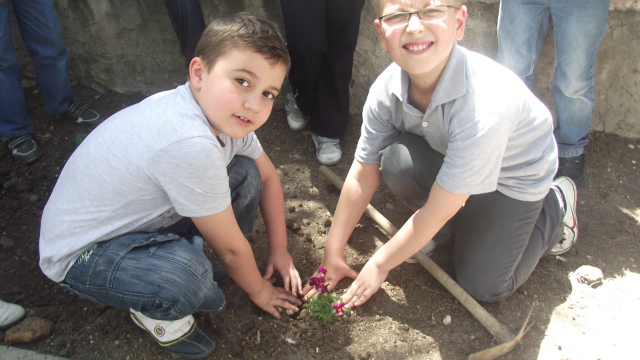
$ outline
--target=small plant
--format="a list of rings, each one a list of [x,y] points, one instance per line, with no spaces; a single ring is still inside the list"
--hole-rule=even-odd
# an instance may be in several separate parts
[[[332,320],[334,316],[340,316],[344,315],[344,311],[349,309],[343,309],[346,303],[335,304],[336,300],[333,290],[329,292],[325,283],[325,279],[326,269],[321,266],[318,271],[319,276],[313,277],[309,280],[309,285],[314,286],[318,293],[308,301],[308,309],[311,316],[319,319],[326,325]]]

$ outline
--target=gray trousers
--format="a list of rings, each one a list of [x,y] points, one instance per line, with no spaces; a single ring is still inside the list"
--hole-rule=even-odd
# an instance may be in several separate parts
[[[552,189],[543,200],[530,202],[513,199],[497,191],[481,194],[471,195],[455,216],[446,223],[433,240],[440,244],[453,240],[456,280],[471,296],[480,301],[498,301],[510,295],[527,280],[541,257],[547,255],[551,248],[560,241],[562,234],[562,212],[555,194]],[[432,149],[424,138],[414,134],[404,133],[397,142],[382,151],[381,168],[383,179],[388,187],[407,206],[414,212],[425,204],[432,186],[443,163],[444,155]]]

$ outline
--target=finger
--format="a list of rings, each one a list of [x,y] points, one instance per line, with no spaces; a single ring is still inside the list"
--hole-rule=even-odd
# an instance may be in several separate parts
[[[358,272],[357,272],[353,269],[350,267],[349,266],[348,271],[346,276],[347,276],[353,279],[356,279],[358,275]]]
[[[276,308],[272,305],[270,305],[265,309],[264,310],[266,311],[274,317],[274,318],[279,319],[282,317],[280,315]]]
[[[301,305],[302,303],[297,297],[288,292],[281,289],[276,295],[277,299],[285,300],[296,304]]]
[[[269,263],[266,268],[265,273],[266,274],[262,277],[265,279],[268,279],[272,277],[273,273],[273,264]]]
[[[272,286],[276,281],[277,280],[276,276],[274,276],[270,277],[269,279],[267,279],[270,283]]]
[[[292,290],[295,282],[295,284],[298,294],[302,294],[303,293],[302,288],[302,282],[298,271],[294,269],[294,273],[292,279]]]
[[[314,288],[312,288],[304,295],[303,299],[304,302],[308,302],[309,300],[315,296],[318,291]],[[304,294],[304,292],[302,293]]]
[[[344,306],[349,309],[350,309],[355,306],[356,306],[356,302],[362,294],[365,291],[358,286],[359,285],[353,286],[355,284],[352,284],[352,288],[350,288],[348,292],[349,294],[348,298],[346,293],[344,297],[343,296],[343,300],[346,305]]]
[[[273,302],[273,305],[285,309],[289,309],[294,311],[297,312],[299,311],[298,307],[294,305],[287,301],[281,299]]]
[[[290,279],[289,275],[285,273],[285,274],[282,275],[284,285],[283,286],[286,291],[290,291]],[[291,290],[293,290],[292,288]]]
[[[365,303],[369,299],[372,294],[369,290],[366,290],[355,302],[355,306],[360,306]]]

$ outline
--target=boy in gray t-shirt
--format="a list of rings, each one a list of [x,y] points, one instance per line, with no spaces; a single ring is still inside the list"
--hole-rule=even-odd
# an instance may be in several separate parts
[[[464,34],[467,11],[459,0],[447,0],[427,8],[422,1],[378,0],[379,17],[375,22],[382,46],[394,61],[373,84],[363,111],[362,131],[353,163],[344,185],[327,239],[322,265],[327,270],[325,279],[331,289],[345,276],[356,278],[343,298],[347,308],[362,305],[378,290],[390,270],[421,250],[428,255],[437,245],[454,239],[454,257],[457,281],[471,296],[482,301],[497,301],[511,294],[527,279],[542,256],[567,252],[574,243],[577,235],[575,184],[568,178],[553,179],[557,164],[557,150],[553,135],[552,118],[548,110],[513,73],[488,58],[460,47],[456,43]],[[343,252],[349,237],[382,179],[393,193],[415,212],[392,239],[377,251],[358,274],[346,264]],[[306,285],[302,292],[311,297],[315,291]]]
[[[109,306],[128,308],[135,323],[150,332],[161,346],[173,354],[187,358],[204,358],[215,349],[215,339],[197,324],[192,315],[195,311],[220,312],[226,307],[226,299],[217,284],[231,277],[260,308],[279,318],[276,306],[297,311],[300,302],[296,296],[301,290],[300,277],[287,250],[283,192],[275,167],[262,149],[254,131],[265,123],[291,63],[282,38],[274,24],[249,14],[240,14],[213,21],[203,35],[189,67],[189,83],[172,90],[157,94],[112,116],[91,133],[68,160],[43,212],[40,241],[40,266],[46,275],[78,295]],[[269,253],[265,275],[261,276],[247,240],[251,235],[258,205],[264,218],[269,240]],[[209,261],[203,251],[203,238],[215,251],[220,261]],[[283,277],[284,288],[274,288],[269,280],[276,271]]]

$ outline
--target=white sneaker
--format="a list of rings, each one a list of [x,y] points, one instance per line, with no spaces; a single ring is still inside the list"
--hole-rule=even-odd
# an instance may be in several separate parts
[[[323,137],[317,135],[313,133],[311,133],[316,149],[316,155],[320,163],[324,165],[332,165],[336,164],[340,161],[342,154],[340,143],[339,144],[340,139],[335,139]]]
[[[290,101],[285,107],[287,114],[287,122],[290,128],[294,131],[299,131],[303,129],[307,124],[309,120],[309,117],[304,115],[298,107],[294,96],[292,93],[288,93],[286,98]]]
[[[434,241],[430,240],[420,251],[427,256],[430,256],[433,251],[434,251],[438,244]],[[410,257],[403,262],[408,263],[417,263],[417,260],[412,257]]]
[[[0,330],[5,330],[10,328],[20,322],[25,316],[25,311],[23,307],[19,305],[6,302],[0,300]]]
[[[561,176],[554,180],[551,187],[556,193],[561,208],[564,212],[564,216],[563,220],[564,224],[564,233],[562,238],[559,243],[554,246],[550,252],[550,255],[559,255],[565,253],[571,249],[577,241],[578,233],[578,225],[576,212],[577,200],[577,189],[575,184],[569,177]]]

